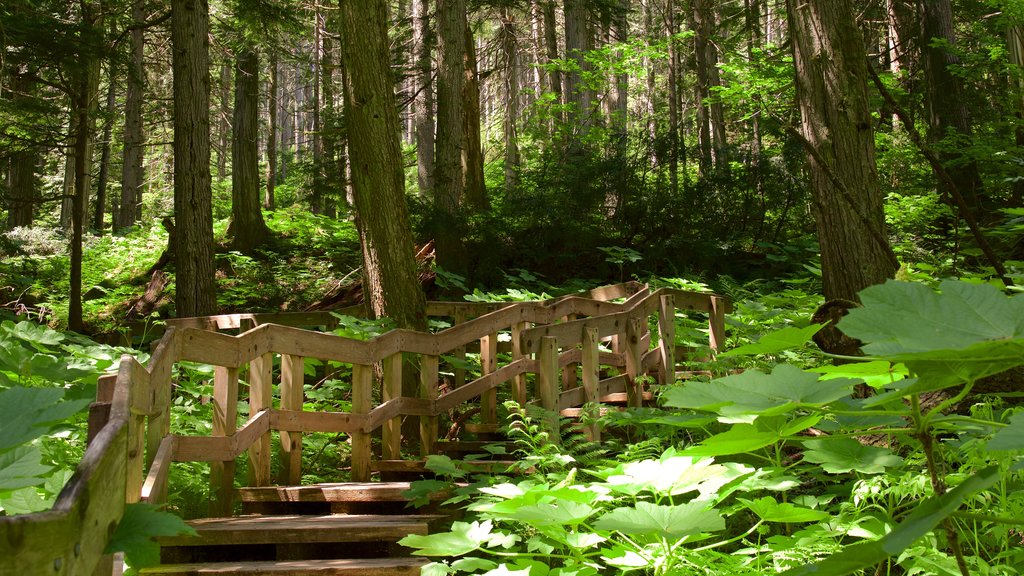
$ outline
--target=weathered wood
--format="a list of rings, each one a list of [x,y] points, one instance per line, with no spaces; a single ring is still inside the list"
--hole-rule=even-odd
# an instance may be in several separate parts
[[[439,363],[439,357],[435,355],[422,355],[420,363],[420,397],[435,406],[439,395],[438,381]],[[438,434],[438,419],[434,412],[430,415],[420,416],[420,450],[423,457],[433,453]]]
[[[250,361],[249,367],[249,406],[250,414],[257,414],[272,409],[273,400],[272,395],[272,369],[273,355],[268,352]],[[252,486],[261,486],[268,485],[271,481],[271,446],[272,438],[269,430],[259,436],[248,449],[249,464],[248,469],[248,483]]]
[[[151,504],[160,505],[166,502],[168,477],[171,465],[176,448],[176,438],[172,436],[166,436],[160,445],[152,461],[141,491],[141,501]]]
[[[659,344],[658,350],[660,351],[661,361],[659,373],[659,384],[672,384],[675,380],[675,296],[671,294],[663,294],[660,299],[658,322]]]
[[[198,532],[198,537],[186,536],[172,536],[158,537],[157,541],[163,546],[208,546],[223,545],[302,544],[356,542],[396,541],[410,534],[426,534],[428,522],[439,517],[432,515],[343,515],[309,516],[283,515],[279,516],[247,516],[194,520],[187,522]]]
[[[287,354],[281,354],[281,362],[280,405],[282,410],[292,410],[299,411],[303,410],[304,392],[304,357]],[[289,432],[280,434],[282,453],[282,484],[299,484],[301,477],[302,438],[301,432]]]
[[[600,376],[600,337],[598,331],[593,327],[584,329],[581,353],[582,389],[584,396],[582,404],[591,405],[598,402],[598,396]],[[584,427],[584,432],[590,441],[600,441],[600,431],[597,425],[593,423]]]
[[[466,351],[465,342],[459,346],[455,347],[451,354],[454,360],[454,367],[453,371],[454,377],[453,388],[460,388],[466,383],[465,368],[463,367],[466,357]],[[466,332],[466,317],[464,312],[457,310],[453,318],[453,327],[445,331],[444,335],[450,337],[453,335],[456,328],[460,328]]]
[[[439,397],[435,404],[435,414],[444,413],[497,386],[516,375],[534,371],[535,361],[524,358],[505,365],[492,373],[477,379],[457,389],[451,391]]]
[[[365,482],[370,479],[371,467],[371,436],[367,433],[360,431],[352,431],[351,436],[351,480],[358,482]],[[372,383],[373,375],[372,370],[369,366],[357,364],[353,366],[352,387],[352,410],[354,414],[364,416],[369,413],[372,407]]]
[[[273,561],[260,561],[169,565],[150,568],[141,571],[141,575],[166,576],[198,576],[210,574],[230,574],[234,576],[260,576],[266,574],[285,576],[350,576],[419,575],[422,567],[428,563],[428,559],[414,558],[376,558],[372,559],[348,559]]]
[[[625,354],[626,360],[626,373],[628,377],[627,393],[629,398],[628,403],[630,407],[642,407],[642,383],[639,379],[642,375],[642,332],[646,327],[646,322],[638,318],[628,318],[626,328]]]
[[[549,433],[556,442],[559,436],[558,418],[557,414],[559,393],[558,386],[559,381],[558,372],[558,339],[553,336],[541,336],[540,341],[540,348],[538,352],[538,378],[538,393],[540,397],[541,405],[548,414],[546,418],[546,423]]]
[[[437,413],[432,402],[417,398],[398,397],[387,401],[373,409],[365,418],[360,429],[364,432],[371,433],[377,429],[395,420],[401,420],[403,416],[436,416]]]
[[[178,359],[180,351],[180,332],[171,326],[166,332],[154,351],[147,366],[152,403],[146,431],[147,459],[147,466],[151,466],[163,440],[170,434],[171,417],[170,410],[172,390],[171,376],[174,364]]]
[[[119,418],[110,421],[98,434],[92,445],[87,450],[74,475],[61,492],[51,510],[39,513],[0,517],[0,574],[74,576],[91,573],[100,559],[125,507],[126,463],[128,432],[125,419]]]
[[[234,435],[237,429],[238,382],[238,368],[216,366],[215,372],[213,402],[212,437],[229,437]],[[228,516],[232,515],[235,463],[233,456],[231,458],[210,463],[210,488],[211,500],[209,510],[210,516]]]
[[[525,322],[518,322],[512,325],[511,335],[512,343],[512,348],[511,353],[513,362],[525,357],[522,350],[521,341],[522,332],[529,328],[529,323]],[[512,399],[521,406],[525,406],[527,399],[527,381],[526,374],[522,373],[513,377],[512,386]]]
[[[271,410],[270,429],[275,430],[293,432],[310,432],[343,433],[350,434],[362,430],[367,415],[350,413],[330,412],[307,412],[299,410]]]
[[[401,353],[397,353],[383,360],[383,375],[382,398],[384,404],[394,400],[399,406],[402,399],[402,365],[403,359]],[[401,457],[401,428],[402,418],[396,409],[396,414],[383,422],[382,439],[382,445],[383,459],[396,459]],[[372,417],[368,419],[368,423],[372,421]],[[363,429],[367,432],[371,431]]]
[[[245,502],[409,502],[409,497],[405,495],[411,487],[411,482],[385,482],[351,483],[329,483],[301,486],[277,486],[241,488],[239,492],[239,499]],[[432,500],[446,499],[451,496],[451,491],[446,489],[430,494]]]
[[[715,354],[720,351],[724,345],[726,337],[725,330],[725,320],[724,316],[727,308],[727,302],[724,298],[717,296],[711,297],[711,309],[709,312],[709,346]]]
[[[497,368],[497,353],[498,333],[491,333],[480,339],[480,351],[481,375],[485,376],[494,373]],[[497,424],[497,389],[493,387],[482,392],[480,403],[480,419],[483,424]]]

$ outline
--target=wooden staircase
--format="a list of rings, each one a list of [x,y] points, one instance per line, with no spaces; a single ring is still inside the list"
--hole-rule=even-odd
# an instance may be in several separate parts
[[[290,576],[322,575],[373,576],[417,574],[427,560],[408,556],[409,551],[396,542],[410,534],[426,535],[433,530],[445,529],[450,517],[443,513],[410,513],[404,493],[410,486],[405,482],[323,484],[304,486],[275,486],[240,489],[239,494],[245,515],[189,521],[199,536],[160,537],[162,566],[142,570],[145,575],[182,576],[212,574],[252,575],[271,574]],[[444,491],[432,495],[429,510],[439,511],[437,503],[448,496]]]

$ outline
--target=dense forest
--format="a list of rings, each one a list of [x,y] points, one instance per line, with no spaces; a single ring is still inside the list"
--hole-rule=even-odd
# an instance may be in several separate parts
[[[1018,407],[1024,361],[1024,249],[1024,0],[169,0],[3,0],[0,11],[0,520],[52,507],[86,451],[89,405],[155,357],[166,361],[163,416],[148,413],[147,466],[165,437],[232,436],[249,415],[289,410],[351,415],[390,395],[426,402],[411,379],[383,381],[407,364],[437,390],[514,368],[522,393],[587,379],[586,370],[648,390],[617,410],[576,411],[583,424],[558,445],[558,418],[523,408],[518,395],[487,389],[489,409],[433,415],[433,432],[504,420],[519,463],[489,477],[432,454],[435,476],[418,495],[452,489],[467,515],[447,532],[403,539],[404,547],[432,558],[423,575],[596,576],[610,574],[1020,574],[1024,499],[1024,420]],[[217,366],[147,350],[174,319],[238,312],[332,312],[325,331],[369,347],[397,327],[438,335],[466,320],[464,312],[427,315],[432,304],[535,303],[614,283],[662,300],[608,336],[587,325],[582,340],[542,357],[521,350],[525,320],[430,355],[396,348],[387,359],[363,364],[284,353]],[[350,480],[357,450],[369,460],[371,432],[337,427],[331,432],[268,431],[261,463],[286,454],[293,484]],[[181,459],[168,471],[167,509],[183,517],[202,516],[216,477],[229,493],[252,477],[256,455],[239,448],[238,462]],[[159,562],[159,547],[143,537],[111,536],[135,567]],[[373,453],[413,449],[401,422],[393,445],[375,430]],[[172,534],[181,521],[130,519]],[[638,367],[661,357],[660,383]],[[599,311],[640,305],[622,296]],[[572,312],[550,324],[587,320]]]

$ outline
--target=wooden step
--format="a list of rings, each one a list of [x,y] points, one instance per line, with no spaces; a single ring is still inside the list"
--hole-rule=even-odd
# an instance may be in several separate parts
[[[244,487],[238,490],[239,499],[243,502],[368,502],[408,502],[409,498],[404,495],[411,487],[411,482],[370,482],[368,483],[329,483],[301,486]],[[442,500],[451,497],[451,491],[439,491],[430,495],[433,500]]]
[[[432,474],[426,467],[424,460],[376,460],[371,463],[371,469],[378,472],[419,474],[428,476]],[[516,463],[515,461],[503,460],[459,460],[459,466],[471,473],[492,473],[501,474],[506,473],[509,467]]]
[[[486,448],[496,446],[504,448],[505,452],[497,455],[508,455],[515,451],[515,444],[507,441],[471,440],[461,440],[459,441],[439,441],[435,443],[435,452],[439,454],[476,454],[490,456],[495,455]]]
[[[383,558],[379,559],[343,559],[288,561],[220,562],[168,565],[144,569],[139,572],[144,576],[197,576],[211,574],[230,574],[236,576],[258,576],[264,574],[272,574],[280,576],[365,576],[418,575],[422,566],[428,563],[427,559],[413,558]]]
[[[246,545],[299,544],[370,542],[394,542],[410,534],[426,535],[430,522],[446,518],[440,515],[414,515],[400,516],[378,515],[336,515],[316,516],[288,515],[284,516],[245,516],[194,520],[187,523],[198,532],[198,537],[188,536],[159,537],[157,541],[164,547],[181,547]]]

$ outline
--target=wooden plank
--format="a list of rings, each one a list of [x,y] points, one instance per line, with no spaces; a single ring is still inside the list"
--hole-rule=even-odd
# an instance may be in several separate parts
[[[349,413],[331,412],[307,412],[299,410],[280,410],[276,409],[271,411],[270,429],[275,430],[293,432],[353,433],[362,429],[366,416]]]
[[[187,328],[182,330],[180,355],[178,360],[183,360],[235,368],[241,366],[239,344],[236,337],[193,328]]]
[[[352,409],[354,414],[364,417],[369,413],[372,407],[372,382],[373,376],[372,369],[365,365],[357,364],[353,366],[352,387]],[[365,482],[370,479],[371,447],[371,436],[367,433],[360,431],[352,431],[351,436],[351,480],[358,482]]]
[[[304,544],[358,542],[396,541],[410,534],[427,534],[428,522],[442,517],[434,515],[333,515],[320,516],[310,515],[276,515],[272,516],[242,516],[193,520],[188,522],[198,533],[200,537],[182,536],[158,537],[157,541],[163,546],[261,545],[266,544]]]
[[[439,397],[435,405],[435,413],[440,414],[448,411],[464,403],[477,396],[481,395],[484,391],[497,386],[518,374],[522,374],[534,371],[535,361],[524,358],[508,364],[487,375],[477,379],[460,388],[451,391]]]
[[[283,576],[367,576],[400,575],[419,576],[422,566],[429,564],[429,560],[420,558],[372,558],[368,559],[331,559],[276,561],[258,561],[167,565],[144,569],[140,573],[141,575],[166,576],[195,576],[223,574],[230,574],[234,576],[260,576],[264,574],[277,574]]]
[[[436,414],[432,402],[423,399],[399,397],[389,400],[373,409],[365,418],[360,431],[370,433],[391,421],[400,420],[403,415],[416,416],[428,416]]]
[[[289,410],[302,411],[304,398],[304,357],[290,354],[281,354],[281,383],[279,389],[281,398],[280,403],[282,410]],[[299,484],[301,479],[302,433],[293,431],[280,433],[282,468],[282,484]]]
[[[401,457],[401,427],[402,419],[400,413],[400,403],[402,399],[402,365],[403,359],[401,353],[396,353],[383,360],[383,373],[382,393],[383,405],[393,400],[397,400],[395,414],[382,423],[382,445],[383,459],[397,459]],[[373,420],[372,413],[365,426],[369,425]],[[371,431],[364,428],[364,432]]]
[[[656,371],[658,374],[658,383],[662,382],[663,363],[662,365],[663,351],[659,348],[648,350],[642,354],[640,364],[640,375],[646,375]]]
[[[646,326],[646,322],[640,318],[635,317],[627,319],[626,330],[625,352],[626,360],[626,373],[628,377],[627,393],[629,397],[628,403],[629,407],[642,407],[642,383],[638,380],[642,373],[642,333]]]
[[[422,355],[420,363],[420,398],[435,405],[439,395],[438,379],[439,365],[439,357],[435,355]],[[420,435],[420,452],[423,457],[433,453],[438,434],[438,418],[433,410],[431,415],[424,415],[420,417],[419,427]]]
[[[521,344],[521,333],[529,328],[529,323],[525,322],[518,322],[513,324],[511,332],[512,360],[514,362],[525,357]],[[527,399],[527,380],[525,372],[513,377],[512,386],[512,399],[521,406],[525,406]]]
[[[453,379],[453,388],[457,389],[462,387],[466,383],[465,368],[463,367],[466,357],[466,350],[465,343],[455,347],[451,354],[454,360]],[[454,326],[445,331],[445,336],[450,339],[456,334],[455,329],[460,328],[464,333],[466,330],[465,324],[466,320],[465,312],[457,311],[454,317]]]
[[[249,406],[250,414],[258,414],[262,412],[271,410],[273,406],[272,377],[272,369],[273,355],[268,352],[250,361],[249,367]],[[257,438],[248,449],[249,464],[248,469],[248,483],[252,486],[263,486],[271,483],[271,443],[270,424],[268,430]]]
[[[176,462],[221,462],[232,459],[235,454],[235,443],[232,437],[190,436],[175,436],[175,449],[172,460]]]
[[[378,482],[356,483],[348,482],[344,483],[329,483],[301,486],[275,486],[240,488],[238,497],[245,502],[329,502],[333,503],[348,502],[409,502],[409,497],[405,495],[411,488],[411,482]],[[446,489],[435,492],[430,495],[431,500],[443,500],[451,496],[452,490]]]
[[[558,442],[559,432],[557,411],[559,395],[558,385],[559,381],[558,368],[558,339],[553,336],[544,336],[539,339],[541,344],[538,353],[538,393],[540,397],[541,406],[549,413],[545,418],[549,433],[554,441]]]
[[[498,333],[490,333],[479,340],[480,348],[481,375],[486,376],[494,373],[497,369],[497,353]],[[497,391],[495,386],[481,392],[480,407],[480,416],[482,424],[497,424]]]
[[[658,322],[660,361],[659,376],[659,384],[672,384],[675,380],[675,296],[671,294],[665,294],[660,297]]]
[[[726,337],[725,328],[725,315],[727,304],[724,298],[715,296],[711,300],[711,309],[709,312],[709,345],[714,354],[718,352],[724,347]]]
[[[599,399],[598,395],[600,376],[600,337],[598,331],[592,327],[584,329],[581,354],[582,390],[584,395],[583,403],[588,405],[597,403]],[[600,441],[600,430],[596,424],[591,424],[584,427],[584,434],[592,441]]]
[[[211,437],[232,437],[237,429],[238,383],[238,368],[231,367],[215,366],[212,427]],[[209,510],[210,516],[228,516],[232,514],[232,502],[234,487],[235,463],[233,453],[231,458],[210,463],[210,490],[211,500]]]
[[[170,326],[158,344],[147,365],[147,369],[150,374],[150,386],[152,397],[152,404],[146,431],[147,466],[151,466],[162,442],[170,433],[170,411],[172,387],[171,376],[174,364],[178,360],[180,345],[180,331]]]
[[[151,464],[141,491],[141,501],[160,506],[166,502],[168,477],[170,468],[176,448],[176,438],[170,435],[164,438],[157,451]]]
[[[338,336],[283,326],[273,326],[271,334],[272,345],[268,350],[285,355],[300,356],[356,364],[370,364],[377,362],[372,351],[376,345],[373,340],[369,341],[361,341],[342,338]]]
[[[109,422],[97,435],[95,441],[87,449],[74,474],[61,492],[51,510],[40,513],[0,517],[0,574],[74,576],[91,573],[102,557],[109,538],[123,513],[125,502],[128,428],[123,417]]]

